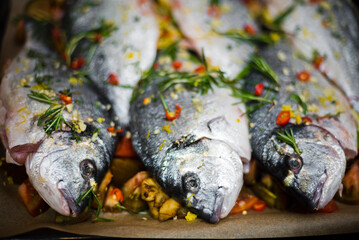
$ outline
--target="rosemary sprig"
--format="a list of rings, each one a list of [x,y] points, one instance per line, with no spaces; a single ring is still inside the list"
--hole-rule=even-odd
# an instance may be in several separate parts
[[[91,45],[87,58],[87,60],[91,60],[93,55],[96,50],[97,46],[98,43],[96,42],[94,38],[96,34],[98,34],[103,38],[109,37],[117,28],[114,23],[109,21],[105,21],[103,18],[100,22],[100,26],[96,28],[83,32],[80,33],[72,37],[65,49],[66,57],[66,62],[69,66],[71,61],[71,56],[79,44],[81,40],[85,39],[89,40],[92,44],[96,44],[92,46]]]
[[[277,139],[278,139],[284,142],[293,147],[294,151],[299,155],[301,154],[301,152],[298,147],[295,141],[295,140],[292,128],[290,128],[288,133],[286,129],[284,132],[280,130],[281,131],[277,131]]]
[[[293,93],[292,95],[291,93],[290,100],[291,100],[295,102],[300,105],[303,109],[303,113],[306,114],[307,112],[307,105],[298,95]]]
[[[30,98],[37,101],[48,104],[50,105],[48,109],[45,112],[45,113],[40,116],[37,123],[37,127],[43,124],[45,132],[46,133],[50,135],[53,131],[60,130],[62,130],[63,123],[65,124],[72,129],[72,125],[64,119],[63,114],[63,112],[66,106],[58,103],[58,99],[57,97],[51,98],[45,94],[34,91],[31,91],[31,93],[27,95]],[[65,92],[70,95],[72,95],[68,92]]]
[[[82,201],[88,196],[89,198],[88,206],[88,210],[87,211],[89,212],[91,208],[91,205],[94,199],[96,200],[98,206],[97,209],[95,217],[93,221],[105,221],[110,222],[115,220],[113,219],[111,219],[99,217],[100,213],[101,213],[102,205],[94,191],[94,189],[92,185],[89,190],[87,190],[84,194],[80,196],[76,202],[77,205]]]
[[[239,42],[246,42],[254,45],[263,44],[271,44],[275,43],[269,35],[267,34],[261,33],[263,34],[253,35],[249,34],[243,31],[238,31],[232,32],[234,31],[230,31],[228,32],[222,33],[216,32],[219,34],[227,37]]]
[[[253,55],[250,56],[251,61],[250,62],[250,66],[264,75],[275,82],[279,87],[280,85],[280,83],[278,78],[276,74],[271,68],[267,62],[261,57]]]

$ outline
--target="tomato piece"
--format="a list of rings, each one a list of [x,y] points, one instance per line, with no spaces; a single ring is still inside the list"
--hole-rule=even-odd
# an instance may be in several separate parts
[[[120,140],[116,148],[115,155],[117,157],[137,157],[136,153],[135,153],[132,145],[131,138],[127,138],[126,136],[123,136]]]
[[[262,93],[264,88],[264,84],[262,83],[260,83],[255,86],[254,94],[255,96],[259,96],[263,94]]]
[[[80,68],[84,65],[86,61],[83,57],[81,57],[74,59],[71,63],[71,68],[75,70],[79,69]]]
[[[276,124],[280,126],[285,126],[290,120],[290,111],[281,111],[278,115],[276,120]]]
[[[252,206],[253,210],[257,211],[261,211],[265,209],[266,205],[266,203],[262,200],[258,200],[255,204],[254,202],[253,208]]]
[[[331,200],[324,208],[317,210],[313,211],[313,213],[330,213],[335,211],[338,210],[338,207],[335,201],[333,200]]]
[[[302,121],[307,124],[309,124],[313,122],[311,118],[309,117],[303,116],[305,117],[301,117]]]
[[[303,82],[307,82],[309,81],[311,76],[310,73],[304,70],[297,73],[297,79]]]
[[[229,214],[241,214],[243,211],[251,209],[253,206],[258,200],[258,198],[252,195],[247,198],[243,199],[243,198],[238,197],[234,206],[230,212]]]
[[[113,73],[110,73],[108,77],[107,82],[112,85],[118,85],[119,83],[119,81],[117,75]]]
[[[72,102],[72,98],[69,96],[64,94],[60,94],[60,99],[66,104],[71,104]]]
[[[122,201],[123,203],[123,196],[122,191],[118,188],[116,188],[112,190],[111,193],[112,196],[115,195],[117,200],[121,203]]]
[[[256,32],[253,26],[249,24],[245,24],[244,26],[244,30],[250,35],[255,35]]]
[[[315,57],[313,61],[313,64],[316,69],[319,69],[321,65],[324,61],[324,57],[323,57],[319,55]]]
[[[199,73],[203,73],[205,70],[205,66],[203,65],[202,65],[198,66],[198,67],[194,69],[194,72]]]
[[[212,6],[209,6],[207,10],[207,14],[212,17],[219,18],[221,15],[221,11],[219,7],[220,6],[214,5],[210,5]]]
[[[172,65],[175,70],[179,70],[182,66],[182,62],[180,61],[174,61],[172,64]]]

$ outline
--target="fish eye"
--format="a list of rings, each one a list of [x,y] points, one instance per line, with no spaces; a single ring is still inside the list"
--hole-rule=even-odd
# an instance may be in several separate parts
[[[80,168],[81,174],[84,179],[89,179],[94,177],[96,172],[96,167],[93,161],[89,159],[85,159],[80,162]]]
[[[299,157],[297,157],[293,156],[292,158],[291,156],[288,162],[289,167],[292,172],[297,174],[301,170],[303,163],[302,164],[302,159]]]
[[[188,191],[193,193],[197,193],[199,189],[200,185],[200,183],[199,179],[197,175],[193,173],[186,173],[183,177],[183,182],[184,188]]]

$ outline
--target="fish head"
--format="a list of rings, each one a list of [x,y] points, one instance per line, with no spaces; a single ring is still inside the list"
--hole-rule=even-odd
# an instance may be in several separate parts
[[[298,155],[294,150],[293,147],[277,138],[277,132],[275,131],[265,147],[264,153],[265,159],[264,164],[269,171],[281,182],[287,191],[307,207],[311,209],[321,209],[332,199],[339,188],[345,171],[346,161],[345,154],[339,143],[332,134],[320,127],[309,125],[290,125],[285,130],[289,131],[292,130],[294,138],[300,152]]]
[[[26,168],[28,176],[34,187],[45,201],[55,210],[59,213],[66,216],[76,216],[87,206],[86,199],[77,203],[77,201],[90,187],[91,183],[100,181],[104,175],[107,163],[104,160],[106,151],[100,138],[92,139],[89,137],[81,137],[80,141],[74,140],[71,132],[66,132],[62,131],[53,133],[42,142],[37,152],[28,156],[26,163]]]
[[[182,142],[175,143],[176,147],[169,150],[166,155],[162,169],[162,173],[165,177],[164,188],[169,189],[171,194],[180,198],[183,202],[203,219],[209,222],[214,223],[227,216],[233,207],[243,184],[243,167],[241,159],[236,151],[235,151],[228,145],[221,141],[204,138],[193,140],[188,139]]]

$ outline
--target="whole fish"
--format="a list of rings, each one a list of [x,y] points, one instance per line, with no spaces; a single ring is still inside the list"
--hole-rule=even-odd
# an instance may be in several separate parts
[[[347,96],[354,110],[359,114],[359,57],[357,53],[359,52],[359,18],[355,7],[351,1],[343,1],[329,0],[316,3],[312,1],[306,1],[301,4],[296,4],[292,13],[288,15],[283,23],[282,27],[284,31],[292,35],[291,41],[294,48],[301,53],[304,57],[313,62],[316,67],[335,83],[337,87],[342,89]],[[266,0],[269,10],[272,15],[278,15],[288,7],[296,3],[296,0],[286,1]]]
[[[190,41],[197,53],[201,54],[204,49],[209,63],[214,66],[218,66],[228,77],[233,78],[243,69],[250,55],[254,50],[253,46],[247,42],[238,42],[220,34],[230,31],[242,30],[243,32],[248,31],[250,35],[254,34],[258,31],[257,24],[251,19],[244,3],[240,1],[232,0],[215,1],[203,0],[194,1],[188,0],[172,0],[171,5],[173,16],[183,33]]]
[[[245,87],[247,91],[253,92],[258,84],[264,84],[266,90],[260,95],[274,101],[274,106],[268,103],[262,106],[263,102],[251,102],[246,106],[249,112],[251,143],[253,150],[253,156],[265,169],[282,183],[285,189],[306,206],[312,209],[321,209],[331,200],[341,185],[341,181],[344,175],[347,160],[357,155],[357,138],[355,124],[350,111],[350,105],[345,96],[333,86],[318,72],[309,64],[295,57],[291,48],[287,43],[282,42],[274,46],[266,47],[259,51],[260,56],[267,60],[280,81],[280,87],[278,93],[274,89],[279,87],[274,85],[268,79],[261,74],[254,72],[247,77]],[[285,137],[284,141],[281,135]]]
[[[0,135],[6,150],[6,158],[8,162],[25,165],[30,181],[41,196],[52,208],[61,214],[76,216],[87,206],[86,199],[76,204],[77,199],[95,183],[99,183],[109,167],[115,147],[116,139],[108,132],[107,128],[112,126],[110,122],[114,117],[112,112],[105,109],[108,102],[105,97],[100,97],[91,86],[72,82],[76,77],[74,72],[61,64],[55,52],[51,52],[45,44],[33,37],[37,37],[34,30],[35,25],[27,26],[32,34],[19,54],[12,62],[6,71],[1,83],[0,96]]]
[[[213,93],[210,89],[206,94],[202,94],[185,84],[178,84],[162,91],[163,83],[163,74],[141,80],[139,88],[135,91],[139,93],[131,105],[131,118],[130,125],[133,147],[147,168],[167,193],[189,207],[202,218],[209,222],[214,223],[227,216],[234,205],[243,184],[243,162],[247,166],[251,155],[248,137],[247,119],[242,115],[244,111],[243,105],[233,105],[236,101],[230,94],[229,89],[213,86]],[[172,78],[185,83],[188,78],[181,74],[193,74],[200,69],[204,70],[204,66],[199,64],[188,61],[189,55],[186,51],[179,51],[177,61],[182,61],[182,68],[180,73],[173,70],[171,64],[160,65],[160,73],[170,73]],[[176,109],[181,112],[177,119],[170,121],[166,116],[164,108],[165,103],[172,110]],[[198,82],[201,87],[201,82],[209,78],[204,78]],[[160,55],[158,62],[167,62],[162,60]],[[162,95],[164,103],[160,101]]]
[[[96,4],[90,4],[85,0],[77,1],[69,7],[69,23],[70,35],[74,38],[88,31],[98,28],[103,20],[116,26],[116,30],[111,35],[107,37],[98,36],[98,40],[103,42],[99,44],[92,57],[89,58],[85,68],[88,72],[88,76],[95,84],[99,90],[108,97],[123,128],[127,126],[129,119],[129,103],[132,93],[132,89],[140,78],[142,72],[150,68],[155,60],[157,48],[157,40],[159,36],[159,29],[152,8],[151,0],[136,0],[132,1],[122,0],[106,0],[96,1]],[[74,55],[78,56],[87,57],[90,52],[86,43],[80,42],[80,46],[84,46],[80,51],[78,48]]]

